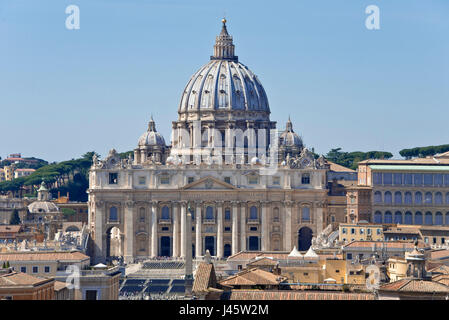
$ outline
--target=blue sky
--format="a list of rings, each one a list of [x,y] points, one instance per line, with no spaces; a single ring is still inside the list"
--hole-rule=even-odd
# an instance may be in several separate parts
[[[182,90],[192,74],[210,59],[215,37],[220,31],[222,15],[226,13],[229,33],[233,35],[239,60],[257,74],[267,93],[273,118],[282,129],[290,113],[295,130],[304,138],[305,145],[320,153],[325,153],[335,146],[347,151],[387,150],[396,154],[402,148],[449,143],[449,1],[445,0],[313,0],[276,1],[150,0],[0,0],[0,157],[20,151],[23,156],[34,156],[51,161],[60,161],[77,157],[87,151],[94,150],[104,156],[111,147],[124,152],[134,148],[140,135],[146,130],[149,118],[152,113],[158,129],[169,142],[172,121],[177,119],[177,111]],[[365,26],[365,8],[372,3],[380,8],[380,30],[368,30]],[[65,9],[70,3],[80,7],[80,30],[67,30]]]

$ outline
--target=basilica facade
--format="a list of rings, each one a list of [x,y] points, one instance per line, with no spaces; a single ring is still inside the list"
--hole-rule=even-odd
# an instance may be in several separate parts
[[[113,148],[102,161],[94,158],[90,172],[89,201],[89,224],[94,247],[94,262],[103,262],[113,256],[123,256],[127,262],[152,257],[186,257],[186,235],[191,235],[193,257],[203,256],[208,249],[213,256],[223,258],[244,250],[291,251],[294,246],[303,251],[310,247],[312,239],[334,220],[329,214],[327,204],[327,174],[329,166],[323,157],[316,158],[304,145],[289,119],[284,130],[278,132],[275,122],[270,120],[270,110],[267,95],[258,77],[235,57],[233,40],[228,31],[224,18],[222,29],[216,40],[210,61],[195,73],[184,88],[178,110],[178,119],[172,122],[172,142],[167,145],[164,138],[157,130],[153,118],[149,122],[147,130],[139,139],[133,155],[123,160]],[[187,211],[192,215],[192,232],[187,232]]]

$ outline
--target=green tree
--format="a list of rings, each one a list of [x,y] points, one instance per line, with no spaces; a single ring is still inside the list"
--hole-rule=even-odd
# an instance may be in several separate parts
[[[20,217],[17,209],[14,209],[11,215],[10,222],[11,225],[17,225],[21,223]]]

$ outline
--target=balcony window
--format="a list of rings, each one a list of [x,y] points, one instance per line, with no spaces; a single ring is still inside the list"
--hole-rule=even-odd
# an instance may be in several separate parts
[[[301,178],[301,183],[304,184],[310,184],[310,175],[308,174],[303,174]]]
[[[206,220],[213,220],[214,218],[214,212],[213,207],[209,206],[206,209]]]
[[[410,186],[413,184],[413,175],[410,173],[405,173],[404,176],[404,184]]]
[[[383,173],[383,184],[386,185],[391,185],[392,183],[392,174],[390,173]]]
[[[397,185],[402,185],[402,173],[394,173],[393,177],[394,179],[394,184]]]
[[[414,174],[414,185],[420,186],[423,185],[423,175],[419,173],[420,174]]]
[[[302,221],[310,221],[310,208],[308,207],[303,207],[302,210]]]
[[[250,209],[250,216],[249,218],[253,220],[258,219],[258,210],[256,206],[252,206]]]
[[[112,221],[117,221],[118,219],[118,211],[117,207],[111,207],[109,211],[109,220]]]
[[[146,177],[142,176],[140,177],[139,178],[139,185],[145,185],[146,183]]]
[[[117,184],[118,182],[118,173],[109,173],[109,184]]]
[[[432,186],[433,184],[433,175],[431,174],[424,174],[424,185],[428,186]]]

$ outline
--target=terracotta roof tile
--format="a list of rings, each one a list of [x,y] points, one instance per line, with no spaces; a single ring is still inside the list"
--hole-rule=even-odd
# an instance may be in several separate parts
[[[21,286],[35,286],[46,282],[53,281],[53,279],[49,279],[41,278],[29,275],[25,273],[12,272],[10,273],[0,275],[0,288],[2,287]]]
[[[417,279],[403,279],[394,282],[382,285],[379,290],[388,291],[413,292],[445,292],[449,293],[449,287],[441,283],[434,281],[429,281]]]
[[[255,268],[251,269],[245,270],[227,278],[221,281],[220,284],[225,286],[248,285],[277,285],[288,278],[278,275],[276,275],[270,272]]]
[[[311,291],[288,291],[246,290],[234,290],[231,291],[229,299],[232,300],[374,300],[374,295],[370,293],[353,293],[333,292]]]
[[[26,252],[4,253],[0,253],[0,261],[10,261],[8,262],[17,261],[83,261],[87,259],[90,259],[89,256],[77,251],[71,252]]]
[[[207,292],[209,287],[215,286],[216,282],[216,277],[214,268],[213,264],[210,264],[202,262],[198,266],[196,270],[195,277],[192,289],[192,291],[198,293],[202,293]]]

